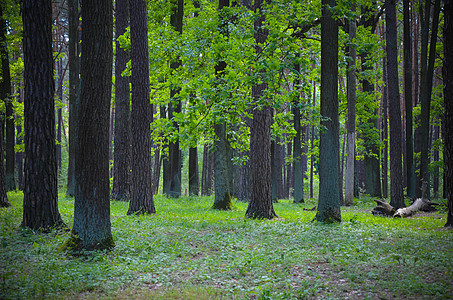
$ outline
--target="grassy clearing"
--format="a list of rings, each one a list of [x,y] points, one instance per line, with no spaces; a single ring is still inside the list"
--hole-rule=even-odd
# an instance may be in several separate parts
[[[102,298],[125,299],[269,299],[346,298],[359,299],[426,298],[445,299],[453,297],[453,232],[443,229],[445,218],[444,212],[404,219],[373,217],[370,212],[375,203],[370,199],[361,199],[354,207],[342,209],[343,222],[339,225],[324,225],[312,222],[315,212],[302,210],[317,205],[313,199],[302,205],[296,205],[284,200],[274,206],[279,218],[271,221],[257,221],[243,219],[247,204],[235,202],[233,211],[228,212],[211,210],[213,198],[194,198],[168,199],[158,196],[154,197],[158,214],[147,216],[126,216],[128,203],[111,202],[112,228],[116,246],[111,252],[96,252],[76,257],[58,251],[59,246],[69,237],[69,232],[57,231],[47,235],[19,228],[22,217],[22,194],[12,193],[8,196],[14,207],[0,210],[0,299],[67,298],[97,299]],[[72,226],[74,201],[61,195],[59,203],[60,212],[67,225]]]

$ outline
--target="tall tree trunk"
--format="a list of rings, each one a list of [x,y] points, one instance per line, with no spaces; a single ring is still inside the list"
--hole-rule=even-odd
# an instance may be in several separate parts
[[[253,120],[251,121],[250,134],[250,179],[251,195],[249,204],[246,213],[246,217],[256,219],[271,219],[277,216],[273,208],[271,185],[271,161],[270,157],[272,112],[272,107],[266,103],[262,108],[253,110]],[[255,0],[254,11],[260,13],[254,22],[254,27],[255,31],[254,36],[256,44],[255,47],[256,53],[262,52],[261,45],[267,40],[268,30],[264,28],[265,17],[262,11],[263,5],[263,0]],[[265,97],[264,93],[267,88],[267,84],[264,80],[261,84],[255,84],[252,88],[252,97],[254,101],[265,101]]]
[[[79,75],[80,71],[79,54],[79,19],[78,0],[68,0],[68,31],[69,37],[68,48],[69,70],[69,130],[68,163],[68,174],[66,196],[75,196],[75,156],[77,151],[78,129],[78,114],[80,99],[80,84]]]
[[[81,5],[83,22],[82,37],[81,78],[80,117],[79,122],[78,147],[76,155],[75,165],[76,179],[73,236],[79,247],[87,250],[98,249],[107,249],[114,246],[113,238],[111,232],[109,190],[110,185],[109,174],[109,129],[113,52],[112,42],[113,36],[113,8],[112,1],[106,0],[100,1],[84,0]]]
[[[317,213],[315,218],[317,221],[329,223],[341,221],[341,217],[339,193],[338,170],[339,148],[338,85],[338,26],[336,21],[333,17],[332,11],[336,4],[335,0],[322,0],[321,35],[321,113],[322,119],[321,124],[326,129],[320,134],[319,157],[319,193]]]
[[[63,224],[58,208],[57,176],[55,134],[54,82],[53,73],[52,38],[52,9],[50,0],[34,1],[24,0],[22,10],[22,15],[24,27],[23,39],[24,57],[24,74],[25,90],[24,105],[25,179],[25,183],[22,226],[34,229],[48,229]]]
[[[6,37],[7,33],[6,21],[3,14],[3,3],[0,6],[0,50],[2,69],[2,79],[0,87],[0,99],[4,101],[5,105],[5,118],[4,122],[6,126],[6,171],[5,175],[6,189],[8,191],[12,191],[16,189],[15,178],[15,131],[14,116],[11,92],[11,83],[9,61],[9,56]]]
[[[293,142],[293,157],[294,191],[294,203],[304,203],[303,186],[303,173],[301,160],[302,154],[302,150],[301,141],[303,136],[301,123],[301,119],[300,108],[299,103],[295,101],[292,108],[294,117],[294,128],[296,132]],[[297,100],[301,100],[298,97]]]
[[[445,164],[445,182],[444,189],[446,192],[448,203],[448,212],[446,226],[453,227],[453,39],[449,38],[444,39],[444,61],[442,70],[443,72],[444,94],[444,109],[445,113],[444,117],[445,129],[444,142]],[[453,35],[453,0],[444,0],[444,22],[443,37],[450,37]]]
[[[429,198],[430,194],[430,185],[428,165],[429,165],[429,129],[431,97],[432,91],[434,67],[436,52],[437,35],[440,9],[440,0],[435,0],[431,30],[431,38],[428,63],[426,67],[426,74],[421,73],[421,89],[420,93],[421,105],[420,124],[421,146],[420,163],[421,161],[420,170],[420,183],[427,185],[426,194],[427,192],[426,198]],[[424,16],[429,22],[429,17]],[[425,26],[430,24],[428,21]],[[425,69],[423,65],[421,69]]]
[[[348,31],[350,44],[347,49],[349,58],[346,72],[347,82],[347,98],[348,104],[347,127],[347,147],[345,185],[345,196],[344,201],[346,206],[350,206],[353,205],[354,199],[354,191],[355,145],[355,134],[356,112],[355,106],[356,104],[356,46],[353,44],[356,37],[356,21],[353,19],[348,22]],[[352,4],[352,11],[356,10],[355,4]]]
[[[0,51],[2,67],[2,80],[0,88],[0,100],[4,101],[6,106],[7,99],[9,96],[8,88],[8,84],[4,75],[5,71],[9,74],[9,56],[7,51],[6,36],[7,32],[6,27],[6,21],[4,17],[3,8],[4,3],[0,3]],[[4,132],[5,116],[2,112],[0,115],[0,169],[0,207],[6,207],[11,206],[7,198],[6,177],[4,165]]]
[[[398,80],[398,64],[397,57],[398,53],[397,44],[397,27],[396,0],[386,0],[386,36],[387,42],[386,46],[387,60],[387,81],[389,105],[390,135],[390,169],[391,191],[391,200],[390,204],[395,208],[400,208],[405,206],[403,192],[401,177],[402,178],[402,131],[401,115]]]
[[[0,126],[0,207],[7,207],[11,206],[11,205],[8,199],[7,194],[5,180],[4,158],[3,145],[3,139],[4,141],[3,134],[4,122],[3,118],[3,114],[1,115]],[[0,18],[2,15],[0,11],[0,13]],[[1,11],[1,6],[0,9]]]
[[[384,143],[384,147],[382,155],[382,179],[383,197],[388,199],[388,155],[389,151],[388,146],[388,104],[387,81],[388,83],[387,74],[387,60],[385,56],[383,59],[383,80],[384,80],[382,108],[383,113],[382,122],[382,139]]]
[[[169,145],[169,164],[168,168],[169,172],[167,192],[167,196],[177,198],[181,196],[181,168],[182,164],[181,159],[181,152],[179,148],[179,138],[174,141],[171,141]],[[173,9],[170,21],[172,28],[181,35],[183,27],[183,14],[184,0],[172,0]],[[179,89],[171,88],[170,95],[171,102],[169,105],[168,118],[172,119],[175,113],[181,113],[181,99],[175,99],[179,92]],[[170,68],[174,71],[182,65],[179,57],[170,63]],[[179,124],[174,121],[173,123],[174,131],[179,131]]]
[[[57,112],[57,125],[56,132],[57,136],[56,137],[57,143],[56,148],[57,170],[58,178],[62,172],[61,168],[62,166],[62,130],[63,122],[62,109],[58,107]],[[57,63],[58,69],[58,83],[57,92],[58,92],[57,96],[59,101],[63,102],[63,80],[64,76],[63,69],[63,62],[61,58]]]
[[[314,149],[315,129],[315,125],[311,125],[311,133],[310,138],[311,136],[310,147],[310,151],[311,155],[310,160],[310,199],[314,198],[314,191],[313,187],[314,179],[314,157],[313,153]],[[313,81],[313,97],[312,102],[313,107],[315,107],[316,103],[316,83],[314,79]]]
[[[132,93],[131,132],[133,132],[131,142],[132,146],[131,177],[131,196],[129,208],[127,214],[136,214],[155,213],[155,210],[152,191],[152,181],[150,124],[152,120],[152,108],[150,102],[149,65],[148,33],[146,0],[130,0],[130,27],[131,49],[131,89]]]
[[[130,143],[131,139],[130,102],[130,76],[121,76],[130,58],[130,53],[121,47],[118,38],[125,33],[129,23],[129,0],[116,0],[115,5],[116,22],[115,23],[115,40],[116,46],[115,69],[115,116],[114,139],[114,145],[113,186],[111,196],[111,200],[124,201],[130,201],[130,190],[131,150]]]
[[[403,37],[404,57],[403,61],[404,67],[404,97],[405,103],[406,125],[405,129],[406,137],[406,159],[405,164],[406,168],[407,188],[407,195],[410,199],[415,197],[415,171],[413,154],[414,150],[413,143],[413,130],[412,109],[413,111],[412,102],[412,63],[411,50],[412,46],[411,39],[410,15],[409,4],[410,0],[403,0],[403,12],[404,16],[403,21]]]
[[[189,171],[188,169],[189,175],[189,195],[193,195],[198,196],[199,194],[199,179],[198,158],[198,152],[197,147],[190,147],[189,150]]]

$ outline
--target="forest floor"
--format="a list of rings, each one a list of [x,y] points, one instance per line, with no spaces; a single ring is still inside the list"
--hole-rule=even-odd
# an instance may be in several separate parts
[[[285,199],[274,205],[278,218],[270,221],[244,220],[247,203],[235,202],[233,211],[216,211],[212,209],[213,197],[185,197],[178,199],[167,199],[161,196],[155,196],[157,214],[144,216],[126,216],[128,203],[111,202],[112,231],[116,244],[114,250],[88,253],[76,256],[58,249],[69,237],[69,232],[60,229],[47,234],[19,228],[22,217],[22,193],[8,193],[13,207],[0,209],[0,299],[198,299],[449,299],[453,298],[453,230],[444,229],[446,211],[419,214],[407,219],[376,217],[370,213],[375,204],[371,198],[356,199],[354,207],[342,208],[342,224],[328,225],[312,222],[315,212],[303,210],[317,205],[313,198],[304,204],[296,205]],[[72,227],[74,200],[61,194],[59,202],[60,213],[68,226]]]

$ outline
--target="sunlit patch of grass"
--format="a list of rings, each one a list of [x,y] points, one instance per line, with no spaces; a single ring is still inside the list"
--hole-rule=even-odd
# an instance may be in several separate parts
[[[219,211],[212,209],[213,197],[184,197],[177,199],[168,199],[159,195],[154,197],[157,213],[150,215],[127,216],[128,203],[111,201],[112,232],[117,246],[109,252],[98,251],[75,257],[58,249],[69,237],[69,232],[61,230],[46,234],[19,228],[22,217],[22,193],[9,193],[13,207],[0,210],[0,298],[97,298],[208,299],[226,298],[233,299],[253,298],[266,299],[344,298],[390,298],[407,297],[448,298],[452,293],[453,267],[452,254],[453,244],[452,231],[440,230],[445,222],[445,212],[437,213],[433,216],[398,219],[373,216],[370,212],[375,205],[372,198],[356,199],[354,207],[342,208],[342,223],[329,225],[312,222],[317,211],[310,210],[317,204],[315,199],[306,199],[306,203],[296,205],[287,199],[273,205],[279,218],[268,221],[244,219],[247,203],[235,202],[233,211]],[[74,199],[60,194],[59,211],[68,226],[72,226]]]

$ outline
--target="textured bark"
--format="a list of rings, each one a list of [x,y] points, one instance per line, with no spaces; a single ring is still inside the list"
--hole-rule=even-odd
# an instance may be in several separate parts
[[[323,119],[321,125],[325,128],[320,134],[319,157],[319,194],[316,220],[322,222],[328,223],[341,221],[338,174],[339,144],[338,93],[338,25],[333,17],[331,9],[336,5],[335,0],[322,0],[321,34],[321,115]]]
[[[168,179],[167,196],[176,198],[181,196],[181,170],[182,164],[181,157],[181,153],[179,145],[179,139],[176,140],[169,143],[169,162],[168,171],[169,169]],[[170,19],[170,23],[174,30],[181,35],[183,28],[183,16],[184,0],[172,0],[173,9],[172,14]],[[181,113],[181,101],[178,96],[180,90],[173,88],[170,91],[170,98],[172,102],[169,105],[169,119],[173,119],[173,113]],[[175,70],[182,65],[179,57],[170,63],[170,69]],[[179,131],[179,125],[177,122],[173,122],[174,131]]]
[[[4,137],[3,136],[3,122],[4,124],[3,118],[3,114],[1,117],[0,124],[1,122],[0,131],[0,207],[7,207],[11,206],[11,205],[7,197],[7,193],[6,189],[5,178],[4,159],[3,144]]]
[[[453,39],[449,38],[444,39],[444,61],[442,71],[443,69],[444,97],[444,127],[445,133],[444,138],[445,180],[444,189],[446,192],[448,203],[448,211],[446,227],[453,227]],[[453,0],[444,0],[444,22],[443,37],[451,37],[453,34]]]
[[[386,0],[386,37],[387,41],[386,45],[387,61],[387,79],[388,97],[389,111],[390,133],[390,187],[391,205],[396,208],[404,207],[404,200],[402,182],[402,130],[401,115],[398,80],[397,41],[397,29],[396,0]]]
[[[189,175],[189,195],[193,195],[198,196],[199,194],[199,179],[198,158],[198,151],[197,147],[190,147],[189,150],[189,171],[188,169]]]
[[[213,207],[215,209],[228,210],[232,209],[232,187],[230,184],[230,179],[232,175],[229,168],[229,162],[231,159],[231,154],[232,152],[230,144],[227,138],[227,129],[226,122],[224,121],[220,123],[214,124],[214,131],[216,135],[216,139],[214,144],[215,148],[215,183],[214,181],[215,189],[215,197]],[[220,21],[219,30],[226,38],[228,35],[227,21],[225,18],[225,14],[223,9],[229,7],[229,0],[219,0],[218,12]],[[220,53],[218,53],[220,60],[215,67],[215,73],[218,80],[218,85],[221,85],[223,81],[222,78],[227,65]],[[215,101],[221,102],[224,99],[216,99]]]
[[[114,246],[113,238],[111,232],[109,190],[110,186],[109,173],[109,132],[113,51],[112,43],[113,35],[112,2],[108,0],[84,0],[81,5],[83,22],[82,37],[81,76],[81,90],[77,142],[78,146],[75,159],[75,169],[76,179],[73,235],[78,248],[89,250],[98,249],[107,249]]]
[[[404,94],[405,106],[406,122],[405,127],[406,139],[405,143],[406,147],[406,160],[405,160],[407,184],[407,195],[410,199],[415,197],[415,171],[413,153],[414,152],[413,139],[412,100],[412,64],[411,47],[412,49],[411,38],[410,15],[409,4],[410,0],[403,0],[403,11],[404,15],[403,22],[404,31],[403,36],[404,56],[403,60],[404,68]]]
[[[348,28],[349,40],[352,44],[347,47],[349,58],[347,68],[347,99],[348,103],[347,126],[347,147],[345,183],[345,193],[344,202],[347,207],[353,205],[354,199],[354,179],[355,157],[355,134],[356,112],[355,106],[356,104],[356,49],[353,43],[356,36],[356,24],[355,20],[350,20],[348,23]],[[355,4],[353,4],[352,11],[355,11]]]
[[[421,82],[420,99],[421,103],[420,126],[421,145],[420,164],[420,182],[422,186],[425,181],[429,187],[430,180],[428,167],[429,163],[429,147],[430,125],[429,127],[430,113],[431,97],[433,81],[434,66],[436,53],[437,34],[438,30],[440,7],[440,0],[435,0],[431,30],[431,38],[429,50],[429,57],[426,68],[422,64],[422,69],[426,69],[426,73],[421,72]],[[428,187],[426,197],[429,198],[430,190]],[[425,22],[425,26],[430,24]],[[429,15],[427,19],[429,22]],[[427,0],[426,3],[430,3]],[[422,49],[424,48],[422,44]]]
[[[271,137],[272,109],[269,105],[265,105],[260,109],[254,109],[250,130],[250,176],[249,182],[251,190],[250,201],[246,213],[246,217],[256,219],[271,219],[277,217],[272,204],[271,160],[270,156],[271,152]],[[256,0],[254,6],[257,13],[259,10],[259,15],[254,22],[254,27],[255,31],[254,36],[256,44],[256,51],[258,54],[261,50],[259,45],[265,42],[269,31],[263,28],[264,20],[264,16],[261,10],[263,4],[263,0]],[[264,82],[260,84],[255,84],[252,88],[252,97],[254,101],[260,101],[265,102],[264,93],[268,85]]]
[[[130,7],[130,24],[131,46],[131,66],[132,74],[131,78],[132,96],[131,129],[133,133],[131,141],[132,146],[131,179],[131,196],[129,208],[127,214],[155,213],[155,210],[152,191],[152,181],[150,124],[152,120],[152,108],[150,102],[149,69],[148,35],[147,16],[147,8],[145,0],[139,0],[135,1],[131,0],[129,3]]]
[[[34,229],[48,229],[63,224],[58,209],[56,152],[55,137],[54,83],[53,72],[52,41],[52,9],[50,0],[33,1],[23,0],[22,14],[24,27],[23,39],[25,96],[24,100],[25,160],[23,217],[22,226]]]
[[[9,62],[9,56],[6,38],[7,33],[6,22],[4,18],[2,4],[0,4],[0,51],[2,70],[1,77],[2,79],[0,87],[0,100],[4,101],[5,105],[5,117],[4,122],[6,126],[6,170],[5,175],[6,191],[12,191],[16,189],[15,178],[15,132],[14,115],[11,94],[11,82]]]
[[[79,32],[78,28],[79,24],[78,0],[68,0],[68,25],[69,37],[68,48],[69,70],[69,130],[68,165],[68,175],[66,196],[74,196],[75,192],[75,157],[77,150],[77,144],[76,142],[78,138],[78,112],[80,100],[80,83],[79,76],[80,72],[79,51]]]
[[[383,110],[382,117],[382,139],[384,143],[384,149],[382,155],[382,181],[383,197],[388,199],[388,155],[389,151],[388,146],[388,104],[387,81],[388,83],[387,76],[387,61],[385,57],[383,59],[383,76],[384,84],[382,98],[383,96],[382,105],[382,112]]]
[[[130,143],[131,139],[130,106],[130,77],[121,75],[126,68],[126,65],[130,58],[130,52],[121,48],[118,38],[126,32],[126,29],[129,24],[129,0],[117,0],[115,3],[116,23],[115,34],[116,46],[115,69],[115,116],[114,139],[114,155],[113,187],[111,195],[111,200],[124,201],[130,201],[130,188],[131,150]]]
[[[56,141],[57,139],[56,152],[57,166],[58,178],[62,172],[61,168],[62,166],[62,142],[63,120],[62,109],[58,107],[57,111],[56,130]],[[63,67],[63,61],[64,60],[60,59],[57,64],[58,76],[57,98],[61,101],[63,101],[63,80],[64,76]]]
[[[310,198],[312,199],[314,196],[314,191],[313,187],[314,179],[314,156],[312,153],[310,160]],[[310,140],[311,138],[310,145],[310,152],[313,153],[314,146],[315,132],[315,126],[313,125],[312,124],[311,129]],[[316,82],[313,80],[313,107],[315,107],[316,103]]]
[[[294,203],[304,203],[303,186],[303,173],[301,161],[302,155],[302,151],[301,140],[303,136],[301,123],[301,118],[300,109],[298,103],[294,103],[293,106],[294,124],[294,128],[296,132],[293,142],[294,149],[293,150],[294,189]]]

